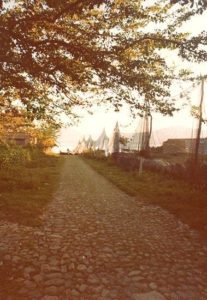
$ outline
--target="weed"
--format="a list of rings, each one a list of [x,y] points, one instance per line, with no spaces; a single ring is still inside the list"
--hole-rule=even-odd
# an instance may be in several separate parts
[[[157,205],[167,210],[175,215],[185,223],[198,230],[207,238],[207,195],[203,191],[191,186],[186,182],[182,180],[166,176],[162,174],[148,171],[143,172],[141,176],[135,171],[132,172],[126,171],[115,165],[102,160],[98,160],[83,158],[91,167],[104,176],[128,194],[133,196],[137,196],[138,201],[140,196],[145,202]]]

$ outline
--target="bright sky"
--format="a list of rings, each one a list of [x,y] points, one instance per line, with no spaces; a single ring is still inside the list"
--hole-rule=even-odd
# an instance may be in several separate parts
[[[105,127],[108,136],[110,136],[117,121],[119,122],[120,130],[125,133],[130,133],[134,132],[139,122],[139,118],[135,119],[130,118],[129,110],[126,106],[118,113],[112,110],[106,112],[106,107],[100,107],[95,109],[93,115],[88,114],[84,112],[81,112],[81,118],[78,126],[71,127],[62,129],[59,136],[58,143],[61,149],[64,150],[68,148],[72,150],[83,136],[87,138],[90,134],[95,139],[99,136]],[[164,128],[180,127],[181,128],[192,128],[193,119],[190,115],[190,105],[182,109],[179,113],[175,113],[173,118],[171,117],[164,117],[159,114],[154,114],[153,119],[153,130]],[[176,55],[173,56],[167,52],[165,55],[170,65],[174,65],[181,66],[185,68],[190,68],[197,74],[207,74],[207,62],[200,65],[187,64],[177,60]],[[185,30],[197,34],[202,31],[207,31],[207,11],[201,16],[197,16],[188,24],[186,24]],[[200,97],[200,86],[191,91],[190,87],[190,101],[194,104],[198,104]],[[176,95],[180,103],[182,103],[179,94],[179,87],[177,86],[174,91],[174,95]],[[206,81],[205,90],[205,99],[207,104],[207,83]],[[186,89],[186,87],[181,87],[181,89]]]

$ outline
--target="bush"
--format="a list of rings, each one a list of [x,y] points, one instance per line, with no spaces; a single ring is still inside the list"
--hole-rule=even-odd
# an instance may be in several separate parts
[[[27,149],[23,149],[22,147],[18,146],[13,147],[9,146],[1,146],[0,149],[0,168],[11,168],[14,166],[22,165],[31,160],[31,154],[29,150]]]
[[[82,156],[84,156],[86,158],[90,158],[100,160],[105,160],[107,159],[105,155],[105,151],[103,150],[88,150],[88,151],[83,153]]]

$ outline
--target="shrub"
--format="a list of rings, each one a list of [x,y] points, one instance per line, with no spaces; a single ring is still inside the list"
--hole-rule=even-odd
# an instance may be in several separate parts
[[[106,160],[105,151],[103,150],[89,150],[85,152],[82,155],[86,158],[91,158],[99,160]]]
[[[0,168],[11,168],[14,166],[22,165],[31,160],[31,155],[29,150],[27,149],[23,149],[23,148],[19,146],[15,146],[11,147],[12,146],[1,146],[0,149]]]

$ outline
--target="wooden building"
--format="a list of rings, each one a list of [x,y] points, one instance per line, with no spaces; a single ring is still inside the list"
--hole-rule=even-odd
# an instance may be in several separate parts
[[[14,144],[19,145],[25,147],[29,145],[35,145],[37,142],[36,138],[31,135],[31,134],[24,132],[17,132],[15,133],[9,133],[2,138],[3,142],[10,144]]]
[[[168,139],[167,141],[163,143],[163,153],[169,153],[173,154],[180,153],[192,153],[195,151],[195,147],[196,139]],[[202,138],[200,139],[199,152],[200,154],[207,155],[207,138]]]

